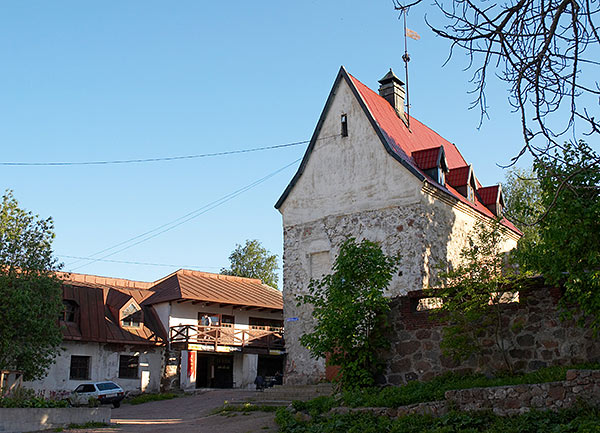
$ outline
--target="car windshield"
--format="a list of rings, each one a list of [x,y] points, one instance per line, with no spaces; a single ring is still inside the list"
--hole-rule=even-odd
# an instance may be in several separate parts
[[[115,383],[111,382],[106,382],[104,383],[99,383],[97,384],[97,388],[101,391],[109,390],[114,389],[118,389],[119,387]]]

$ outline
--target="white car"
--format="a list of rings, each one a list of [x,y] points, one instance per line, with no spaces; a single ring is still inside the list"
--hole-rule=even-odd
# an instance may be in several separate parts
[[[125,396],[125,392],[120,386],[113,382],[109,381],[105,381],[101,382],[92,382],[79,385],[71,394],[68,399],[69,403],[74,406],[87,405],[90,403],[90,399],[96,399],[101,404],[112,404],[114,408],[118,408]]]

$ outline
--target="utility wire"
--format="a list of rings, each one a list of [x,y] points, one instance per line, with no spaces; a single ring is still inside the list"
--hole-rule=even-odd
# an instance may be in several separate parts
[[[300,158],[243,187],[214,201],[179,218],[142,234],[129,239],[118,244],[93,254],[90,256],[96,256],[102,253],[118,247],[137,239],[142,238],[138,241],[110,253],[98,258],[91,259],[85,263],[69,270],[72,271],[112,256],[125,250],[154,238],[183,224],[202,215],[207,212],[231,200],[241,194],[255,187],[289,167],[299,162],[302,159]],[[72,266],[80,261],[67,265],[66,267]],[[151,233],[154,233],[149,236],[145,236]]]
[[[190,155],[140,159],[118,160],[90,161],[76,162],[72,161],[68,162],[0,162],[0,166],[67,166],[90,165],[108,165],[119,164],[142,163],[169,161],[193,159],[247,153],[284,148],[309,143],[310,139],[291,143],[247,149],[227,151],[211,153]],[[331,137],[323,137],[322,139]]]
[[[158,263],[153,263],[134,261],[113,260],[109,259],[97,259],[97,261],[114,263],[140,265],[151,266],[168,267],[184,269],[204,269],[208,268],[215,269],[219,269],[222,267],[212,266],[207,266],[185,265],[170,264]],[[57,256],[66,258],[84,260],[95,260],[91,257],[84,257],[58,254]]]

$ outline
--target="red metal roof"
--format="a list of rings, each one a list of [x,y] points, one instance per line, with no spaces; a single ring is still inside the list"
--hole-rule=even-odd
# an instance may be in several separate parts
[[[386,100],[363,84],[352,75],[348,74],[380,127],[386,134],[392,147],[398,152],[399,156],[403,157],[412,163],[405,155],[410,155],[416,151],[428,149],[441,146],[444,146],[448,168],[451,169],[462,166],[468,165],[454,144],[451,143],[413,117],[411,117],[410,126],[410,131],[398,116],[392,106]]]
[[[416,151],[412,152],[412,156],[414,160],[418,167],[422,170],[427,170],[432,169],[437,167],[440,157],[440,152],[442,152],[442,146],[438,146],[438,147]]]
[[[207,302],[233,305],[248,306],[278,310],[283,310],[283,301],[281,292],[263,283],[257,279],[246,278],[188,270],[179,270],[173,274],[161,280],[151,289],[155,294],[143,302],[148,305],[175,300],[195,300]]]
[[[425,150],[440,146],[444,147],[447,162],[450,173],[456,168],[469,168],[467,163],[454,144],[448,141],[413,117],[410,118],[410,129],[397,114],[392,106],[383,98],[351,75],[347,74],[377,125],[381,129],[388,144],[395,154],[424,176],[430,179],[409,155],[419,151]],[[495,215],[477,199],[473,202],[468,200],[452,187],[453,183],[449,181],[444,187],[431,180],[433,185],[450,194],[462,202],[468,205],[487,217],[494,219]],[[523,233],[504,217],[501,224],[518,234]],[[475,179],[478,187],[480,183]],[[342,75],[346,71],[342,69]]]

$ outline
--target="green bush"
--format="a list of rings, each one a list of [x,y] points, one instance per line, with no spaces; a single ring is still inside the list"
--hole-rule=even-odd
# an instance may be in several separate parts
[[[534,411],[521,415],[510,417],[500,417],[488,412],[451,412],[444,416],[437,418],[425,415],[409,415],[395,419],[363,413],[355,413],[344,415],[334,415],[330,417],[314,417],[310,420],[305,421],[287,409],[278,409],[276,416],[276,421],[282,433],[418,433],[424,432],[437,433],[452,433],[456,432],[467,433],[475,432],[494,433],[526,433],[549,432],[556,433],[579,432],[600,432],[600,413],[597,409],[586,407],[564,410],[557,412],[540,412]]]
[[[33,390],[25,388],[18,388],[6,397],[0,397],[0,408],[59,408],[68,407],[68,402],[65,400],[49,399],[37,394]]]
[[[292,406],[297,411],[306,412],[312,416],[316,416],[327,412],[333,408],[339,405],[334,397],[326,396],[321,396],[314,399],[307,401],[293,401]]]

